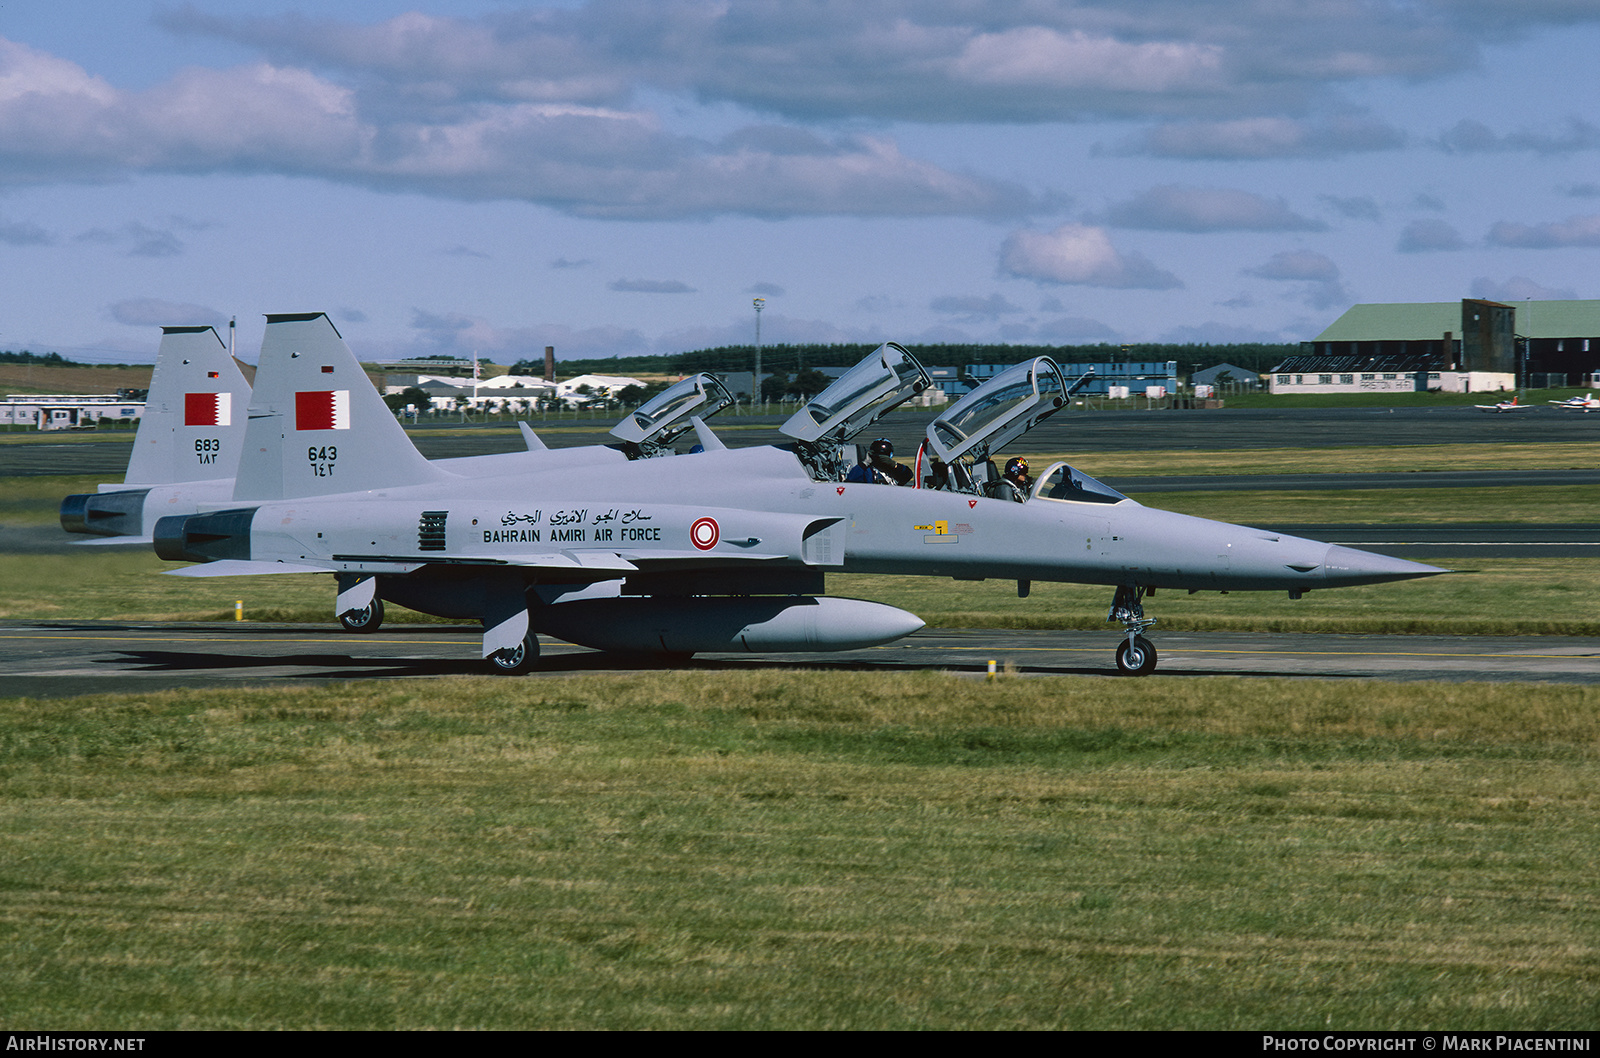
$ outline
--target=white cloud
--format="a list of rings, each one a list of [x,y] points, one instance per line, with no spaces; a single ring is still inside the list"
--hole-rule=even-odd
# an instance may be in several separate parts
[[[1446,251],[1463,249],[1465,244],[1458,231],[1448,222],[1434,218],[1411,221],[1401,233],[1397,246],[1400,252]]]
[[[678,280],[622,279],[618,279],[607,285],[611,290],[621,292],[671,294],[693,293],[696,289]]]
[[[15,246],[48,245],[54,242],[54,237],[42,227],[27,221],[9,221],[0,215],[0,243]]]
[[[1503,135],[1497,134],[1482,122],[1465,118],[1439,136],[1438,146],[1447,152],[1462,153],[1529,151],[1540,154],[1561,154],[1600,148],[1600,126],[1578,117],[1568,117],[1559,130],[1521,130]]]
[[[503,328],[479,317],[414,309],[411,326],[417,337],[410,339],[392,340],[374,339],[361,333],[345,336],[362,359],[393,358],[440,355],[471,357],[474,353],[507,365],[522,359],[542,359],[544,347],[555,346],[558,359],[640,355],[652,351],[652,343],[636,330],[611,326],[580,328],[554,324],[523,328]]]
[[[1378,205],[1371,197],[1365,196],[1344,197],[1327,194],[1322,194],[1317,197],[1341,215],[1349,219],[1367,220],[1377,222],[1381,220],[1382,213]]]
[[[1213,188],[1191,188],[1166,185],[1153,188],[1130,200],[1110,206],[1108,217],[1111,224],[1120,227],[1200,233],[1235,230],[1265,231],[1324,230],[1325,223],[1294,214],[1282,198],[1271,199],[1242,190]]]
[[[1033,336],[1046,343],[1077,344],[1118,340],[1119,333],[1101,321],[1089,318],[1068,316],[1045,322],[1034,328]]]
[[[1500,246],[1538,249],[1600,246],[1600,215],[1571,216],[1565,221],[1531,225],[1501,221],[1492,226],[1487,237],[1491,244]]]
[[[1405,133],[1393,126],[1373,118],[1346,115],[1315,121],[1279,116],[1259,116],[1229,120],[1168,123],[1153,128],[1122,147],[1123,153],[1198,160],[1237,160],[1303,157],[1333,157],[1351,153],[1398,149],[1406,143]]]
[[[1024,310],[1010,302],[1001,294],[986,295],[947,295],[933,298],[929,306],[933,311],[957,317],[964,321],[972,322],[997,319],[1000,315],[1017,313]]]
[[[1160,336],[1159,341],[1172,343],[1193,344],[1274,343],[1281,343],[1291,339],[1283,331],[1269,331],[1208,321],[1202,324],[1180,326]]]
[[[967,39],[948,67],[957,78],[976,84],[999,85],[1022,89],[1081,89],[1152,94],[1210,88],[1219,82],[1223,48],[1213,44],[1170,41],[1127,43],[1113,37],[1076,30],[1066,32],[1030,24],[996,32],[981,33]]]
[[[158,23],[175,32],[214,36],[262,51],[274,64],[332,71],[384,106],[416,113],[479,103],[566,102],[618,106],[641,86],[794,118],[954,121],[1059,121],[1094,116],[1192,117],[1225,121],[1295,113],[1353,80],[1437,76],[1474,67],[1483,42],[1600,17],[1587,0],[1545,0],[1485,14],[1487,0],[1476,4],[1383,0],[1306,4],[1195,3],[1184,0],[1086,0],[1073,4],[1014,1],[975,5],[966,0],[857,0],[849,4],[782,5],[758,0],[589,0],[575,5],[456,18],[410,13],[369,25],[294,16],[224,19],[185,8],[157,14]],[[1396,130],[1358,119],[1317,122],[1307,129],[1236,129],[1243,150],[1314,154],[1392,146]]]
[[[119,323],[137,327],[210,325],[220,327],[226,325],[227,317],[216,309],[193,304],[173,302],[155,298],[139,298],[120,301],[109,306],[107,310],[109,317]]]
[[[1007,237],[1001,249],[1000,270],[1003,274],[1040,282],[1119,288],[1169,289],[1184,285],[1176,276],[1159,268],[1138,253],[1123,254],[1115,249],[1105,231],[1101,228],[1069,223],[1047,233],[1026,229],[1016,231]]]
[[[1298,290],[1298,298],[1310,307],[1324,309],[1354,300],[1353,294],[1343,285],[1338,266],[1325,255],[1308,250],[1278,252],[1260,266],[1245,270],[1245,274],[1276,281],[1299,281],[1306,284]]]
[[[1577,298],[1577,292],[1570,288],[1550,288],[1522,276],[1515,276],[1501,284],[1486,277],[1476,277],[1471,284],[1471,297],[1502,302],[1532,300],[1572,300]]]
[[[825,142],[805,132],[810,149],[797,151],[794,136],[776,145],[772,133],[728,139],[720,146],[666,132],[654,113],[550,102],[471,103],[449,108],[397,108],[392,99],[337,83],[304,69],[257,63],[225,70],[189,69],[142,93],[120,93],[66,62],[0,41],[0,84],[10,89],[0,97],[0,185],[63,179],[105,179],[140,173],[279,173],[464,199],[518,199],[583,216],[654,219],[739,213],[758,215],[1016,216],[1034,205],[1033,197],[1017,186],[953,172],[904,155],[882,137],[848,136]],[[36,80],[43,89],[25,92],[16,86]]]

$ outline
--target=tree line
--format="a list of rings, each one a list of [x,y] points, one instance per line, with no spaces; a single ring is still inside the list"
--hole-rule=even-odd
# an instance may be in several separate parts
[[[1268,372],[1282,360],[1301,351],[1296,343],[1228,343],[1206,344],[1153,343],[1052,345],[932,343],[904,345],[913,356],[927,366],[960,366],[972,364],[1008,364],[1045,355],[1061,363],[1140,362],[1177,361],[1180,377],[1225,362],[1257,373]],[[689,374],[697,372],[736,372],[753,370],[755,350],[754,344],[715,347],[679,353],[612,358],[559,360],[559,373],[568,376],[587,373],[626,374]],[[845,367],[855,364],[878,346],[870,343],[790,344],[762,345],[762,372],[791,376],[823,367]],[[543,359],[520,361],[511,368],[513,374],[543,374]]]

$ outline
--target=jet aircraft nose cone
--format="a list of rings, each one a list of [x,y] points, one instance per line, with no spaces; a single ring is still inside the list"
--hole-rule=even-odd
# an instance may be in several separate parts
[[[1325,580],[1334,585],[1356,585],[1430,576],[1452,572],[1445,569],[1407,560],[1337,545],[1330,545],[1323,564]]]

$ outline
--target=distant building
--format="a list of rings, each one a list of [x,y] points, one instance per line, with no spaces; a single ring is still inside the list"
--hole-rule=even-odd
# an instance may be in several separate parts
[[[1142,397],[1158,389],[1169,395],[1177,393],[1179,386],[1176,360],[1160,362],[1119,361],[1095,363],[1058,363],[1065,381],[1070,386],[1086,373],[1093,370],[1093,375],[1078,392],[1079,395],[1106,396],[1116,387],[1125,387],[1127,392],[1120,395]],[[1008,368],[1011,364],[966,365],[963,371],[978,382],[986,381]],[[963,385],[960,392],[950,394],[957,397],[976,387]]]
[[[1257,372],[1235,365],[1224,363],[1192,373],[1190,377],[1190,385],[1203,385],[1234,384],[1251,389],[1260,388],[1260,378]]]
[[[1600,369],[1600,301],[1533,301],[1509,303],[1467,298],[1459,302],[1355,305],[1315,339],[1302,345],[1302,353],[1287,359],[1273,369],[1269,383],[1272,392],[1362,392],[1443,390],[1457,392],[1482,392],[1516,388],[1520,376],[1533,385],[1586,385]]]
[[[36,426],[39,430],[94,429],[103,421],[129,422],[139,420],[145,405],[144,401],[105,395],[20,394],[6,398],[0,405],[0,426]]]

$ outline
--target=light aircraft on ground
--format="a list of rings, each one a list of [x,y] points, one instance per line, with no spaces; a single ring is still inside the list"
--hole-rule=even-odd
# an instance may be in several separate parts
[[[854,649],[893,641],[923,626],[916,616],[891,606],[825,595],[824,574],[861,572],[1013,580],[1024,597],[1035,580],[1101,584],[1114,590],[1110,619],[1125,627],[1116,656],[1119,671],[1143,676],[1157,666],[1141,601],[1157,589],[1304,591],[1436,575],[1439,568],[1335,545],[1147,508],[1062,462],[1045,470],[1020,502],[996,496],[990,452],[1065,405],[1070,391],[1055,363],[1043,357],[1008,368],[931,423],[924,447],[937,471],[912,487],[845,483],[853,436],[931,383],[925,368],[892,342],[869,355],[783,425],[790,445],[728,449],[696,414],[687,417],[704,451],[662,460],[661,423],[683,423],[683,412],[618,423],[619,439],[637,449],[604,466],[534,468],[498,476],[466,477],[418,455],[324,314],[269,315],[233,495],[194,514],[164,517],[154,526],[154,549],[164,560],[200,563],[174,572],[194,576],[311,572],[336,574],[338,614],[358,612],[384,600],[439,616],[477,619],[483,626],[482,654],[499,673],[525,672],[537,662],[540,632],[590,647],[676,658],[709,651],[806,651]]]
[[[1580,397],[1576,396],[1563,400],[1551,400],[1546,402],[1560,409],[1586,412],[1600,410],[1600,401],[1590,393]]]
[[[1515,394],[1510,401],[1503,401],[1488,405],[1480,404],[1474,406],[1481,411],[1492,413],[1504,413],[1534,409],[1534,405],[1522,405],[1518,402],[1518,398]]]

